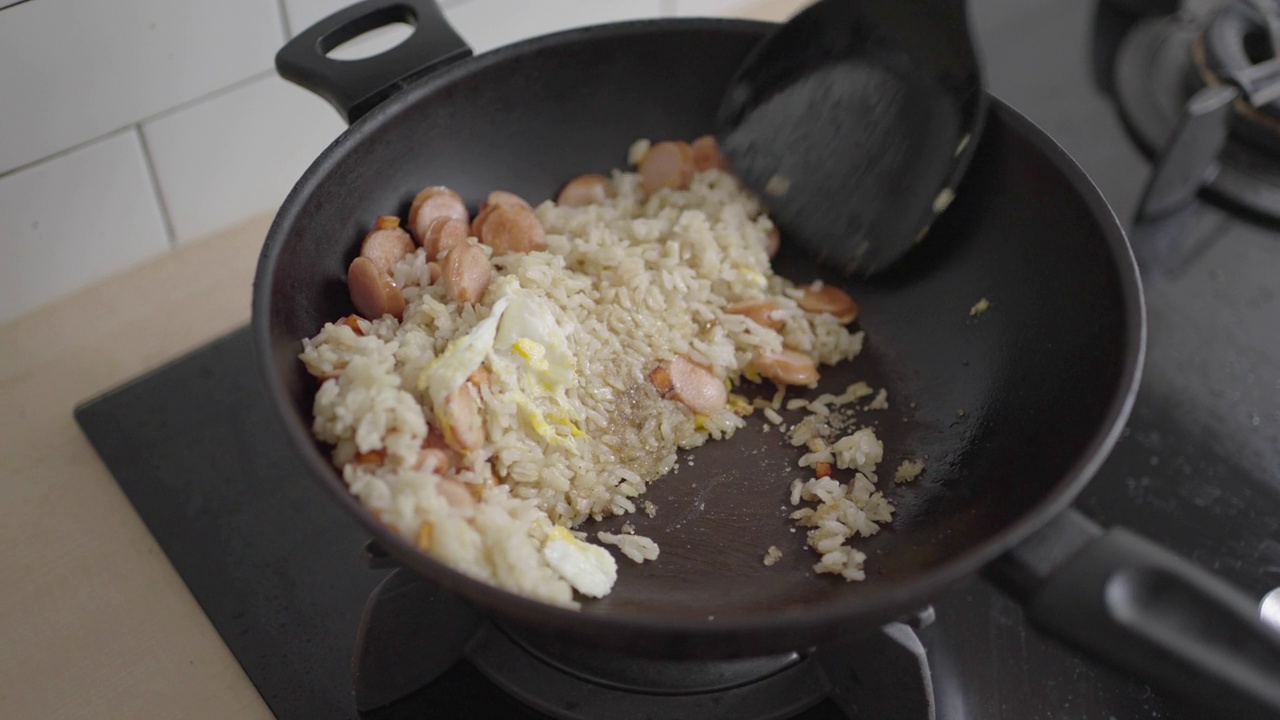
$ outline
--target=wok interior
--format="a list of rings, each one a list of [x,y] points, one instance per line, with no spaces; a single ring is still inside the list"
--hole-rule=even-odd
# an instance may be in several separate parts
[[[613,595],[585,606],[584,613],[680,622],[773,619],[821,610],[857,616],[858,608],[891,599],[906,608],[928,599],[904,595],[905,584],[962,557],[1055,492],[1071,490],[1068,472],[1093,440],[1121,384],[1126,319],[1116,265],[1095,217],[1051,163],[1010,125],[1012,115],[996,104],[966,185],[941,223],[892,276],[870,283],[824,278],[841,284],[860,302],[865,353],[847,366],[825,370],[821,387],[807,396],[862,380],[889,390],[890,410],[862,413],[886,445],[880,483],[899,510],[892,526],[855,545],[867,552],[868,581],[853,584],[809,570],[816,558],[787,518],[789,483],[805,475],[794,465],[799,455],[757,412],[733,439],[696,450],[646,495],[658,507],[655,519],[639,514],[625,519],[662,546],[659,560],[639,566],[624,559]],[[406,212],[414,192],[427,184],[448,184],[474,205],[491,189],[507,189],[539,202],[575,175],[620,167],[634,138],[691,138],[710,131],[720,92],[764,26],[653,23],[592,32],[479,59],[404,92],[338,143],[310,173],[285,208],[297,214],[272,230],[279,255],[271,286],[270,330],[274,363],[294,401],[292,423],[309,428],[314,382],[296,359],[302,337],[314,334],[323,323],[352,311],[343,277],[375,215]],[[810,280],[819,269],[793,249],[780,254],[778,268],[796,281]],[[912,485],[893,487],[893,469],[906,458],[926,459],[924,475]],[[458,578],[423,555],[406,561],[423,574],[456,586]],[[770,544],[783,550],[782,561],[770,568],[760,562]],[[992,307],[975,319],[968,309],[984,296]],[[324,480],[342,493],[340,475],[332,470]]]

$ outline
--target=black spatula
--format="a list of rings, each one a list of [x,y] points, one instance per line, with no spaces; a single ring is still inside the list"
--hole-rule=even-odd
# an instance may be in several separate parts
[[[979,63],[969,32],[964,0],[820,0],[777,29],[753,51],[726,92],[718,117],[721,148],[737,176],[764,197],[786,243],[795,242],[847,274],[870,276],[894,262],[925,236],[934,218],[951,203],[979,137],[987,106]]]

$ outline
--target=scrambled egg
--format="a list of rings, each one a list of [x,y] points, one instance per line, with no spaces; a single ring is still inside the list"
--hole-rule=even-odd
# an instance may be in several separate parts
[[[578,386],[577,363],[548,303],[530,292],[517,289],[515,299],[500,323],[495,341],[494,371],[513,373],[520,391],[511,394],[529,426],[548,443],[573,448],[571,438],[584,435],[575,422],[567,394],[568,390]]]
[[[500,289],[501,296],[494,304],[489,316],[479,322],[467,335],[453,341],[441,355],[426,365],[418,380],[418,390],[426,390],[436,411],[437,423],[443,428],[445,423],[439,411],[448,395],[461,387],[478,367],[487,363],[491,372],[520,389],[507,393],[533,431],[548,442],[572,448],[571,438],[583,435],[571,410],[566,392],[578,385],[576,360],[549,304],[532,292],[520,288],[514,277],[506,277]]]
[[[568,530],[560,525],[552,529],[542,549],[542,553],[548,564],[576,590],[589,597],[603,597],[609,593],[617,578],[616,562],[610,553],[602,547],[579,540]]]
[[[763,289],[768,286],[768,279],[762,274],[745,265],[738,265],[736,268],[743,279]]]
[[[496,301],[489,316],[480,322],[466,335],[451,342],[444,352],[425,366],[418,379],[418,390],[427,390],[434,407],[438,410],[443,407],[445,398],[464,384],[468,378],[484,361],[493,346],[499,323],[512,298],[507,294]]]
[[[529,291],[517,290],[513,296],[513,302],[500,323],[495,341],[498,348],[512,352],[526,361],[532,375],[547,393],[562,395],[566,389],[577,386],[577,363],[548,303]]]

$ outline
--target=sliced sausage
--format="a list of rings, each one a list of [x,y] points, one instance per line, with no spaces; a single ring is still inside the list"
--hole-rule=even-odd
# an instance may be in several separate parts
[[[481,205],[480,210],[482,211],[489,206],[503,204],[520,206],[532,210],[532,206],[523,198],[511,192],[499,190],[495,190],[488,195],[486,202]]]
[[[782,328],[784,324],[783,320],[775,318],[772,314],[777,308],[776,304],[772,301],[763,299],[748,299],[734,302],[724,307],[726,313],[743,315],[749,318],[761,326],[776,330]]]
[[[394,264],[406,255],[414,251],[415,245],[409,234],[400,227],[400,218],[393,216],[380,216],[377,221],[376,229],[367,234],[361,246],[360,255],[369,259],[382,271],[389,273]]]
[[[469,226],[465,221],[452,217],[442,216],[432,220],[420,238],[420,242],[425,250],[428,262],[437,260],[451,249],[466,242],[469,232]]]
[[[495,256],[513,253],[540,251],[546,248],[545,232],[535,213],[530,209],[513,205],[491,205],[477,219],[478,227],[472,227],[480,241],[491,247]]]
[[[483,240],[483,231],[486,223],[498,206],[494,204],[490,204],[480,209],[480,210],[472,221],[470,227],[470,234],[473,236]]]
[[[485,432],[479,405],[468,386],[465,384],[446,397],[442,413],[445,423],[445,440],[451,448],[460,452],[465,452],[479,448],[485,441]]]
[[[435,450],[445,453],[445,463],[440,467],[448,469],[454,468],[461,464],[462,460],[461,454],[449,445],[441,431],[433,424],[429,424],[427,436],[423,440],[422,446],[423,450]]]
[[[439,217],[449,217],[458,219],[465,223],[470,223],[470,215],[462,198],[455,192],[444,186],[432,186],[425,188],[416,195],[412,203],[408,218],[408,226],[415,239],[421,244],[423,238],[432,221]]]
[[[797,301],[800,307],[809,312],[831,314],[844,324],[852,323],[856,318],[858,313],[857,304],[850,296],[837,287],[815,282],[803,288],[803,293]]]
[[[441,262],[441,277],[447,294],[455,301],[461,303],[476,303],[482,299],[491,282],[491,269],[488,258],[483,250],[472,244],[463,244],[450,251]]]
[[[701,172],[712,168],[727,171],[729,167],[727,161],[721,152],[718,141],[713,135],[705,135],[698,138],[691,143],[691,148],[693,155],[693,163],[696,171]]]
[[[603,175],[595,174],[587,174],[575,178],[565,185],[557,197],[557,204],[569,207],[581,207],[607,200],[609,187],[609,179]]]
[[[819,374],[815,363],[809,356],[794,350],[786,349],[776,353],[766,353],[756,356],[754,363],[760,374],[780,385],[808,385],[819,380]]]
[[[642,186],[647,194],[651,195],[664,188],[684,189],[688,187],[695,170],[692,149],[688,143],[677,141],[664,141],[653,145],[640,164],[638,171],[641,176]]]
[[[708,415],[718,412],[724,408],[728,400],[728,394],[724,381],[718,378],[709,370],[693,362],[681,355],[677,355],[667,366],[672,389],[672,396],[687,406],[693,412]]]
[[[437,491],[452,507],[458,510],[464,510],[471,509],[475,504],[475,499],[466,484],[451,478],[440,478],[437,482]]]
[[[414,466],[414,470],[422,470],[439,474],[447,472],[453,468],[450,455],[443,449],[423,447],[420,451]]]
[[[402,318],[406,305],[405,299],[388,274],[377,267],[370,259],[363,257],[356,257],[349,267],[347,279],[351,298],[357,310],[365,317],[372,319],[390,315],[398,320]]]

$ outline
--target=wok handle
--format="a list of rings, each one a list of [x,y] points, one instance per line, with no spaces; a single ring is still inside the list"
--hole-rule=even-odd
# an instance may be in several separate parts
[[[353,123],[375,106],[414,79],[471,55],[471,49],[448,23],[434,0],[365,0],[327,16],[293,38],[278,51],[275,61],[280,76],[320,96],[333,105],[348,123]],[[398,22],[413,25],[413,33],[398,45],[374,56],[357,60],[336,60],[325,56],[332,50],[363,33]]]
[[[1243,592],[1182,557],[1124,528],[1103,529],[1081,514],[1070,509],[988,568],[992,581],[1024,604],[1030,622],[1041,630],[1124,671],[1205,706],[1214,707],[1235,719],[1280,717],[1280,634],[1260,620],[1258,604]]]

